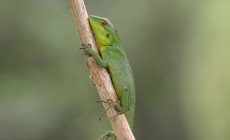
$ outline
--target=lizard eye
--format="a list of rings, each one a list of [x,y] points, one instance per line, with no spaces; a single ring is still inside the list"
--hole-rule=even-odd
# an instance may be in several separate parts
[[[110,34],[107,34],[106,37],[109,38],[110,38]]]
[[[106,24],[106,22],[102,21],[101,24],[101,25],[103,28]]]

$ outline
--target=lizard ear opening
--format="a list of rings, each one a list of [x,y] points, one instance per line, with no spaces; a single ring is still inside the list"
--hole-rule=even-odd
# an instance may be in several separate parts
[[[106,37],[109,38],[110,38],[110,34],[106,34]]]

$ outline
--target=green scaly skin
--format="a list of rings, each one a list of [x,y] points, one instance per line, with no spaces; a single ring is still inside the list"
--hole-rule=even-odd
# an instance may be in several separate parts
[[[119,114],[120,114],[124,113],[131,129],[132,129],[133,125],[134,112],[135,106],[135,87],[134,80],[131,68],[123,48],[120,41],[119,36],[116,30],[112,24],[108,19],[100,17],[94,16],[90,16],[89,19],[90,24],[97,42],[99,49],[100,55],[88,46],[84,48],[87,53],[91,55],[100,66],[104,68],[107,68],[111,77],[120,105],[115,106],[119,112]]]

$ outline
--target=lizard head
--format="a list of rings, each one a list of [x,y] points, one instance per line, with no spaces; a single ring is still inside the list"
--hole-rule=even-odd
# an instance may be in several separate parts
[[[89,19],[90,24],[92,29],[97,42],[99,46],[108,46],[113,45],[113,44],[115,40],[116,34],[117,34],[114,28],[114,27],[110,21],[106,18],[99,17],[95,16],[90,16]]]

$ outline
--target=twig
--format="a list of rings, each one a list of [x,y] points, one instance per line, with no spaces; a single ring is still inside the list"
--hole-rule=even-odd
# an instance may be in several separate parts
[[[92,33],[89,24],[88,19],[88,15],[83,0],[67,0],[74,20],[80,39],[82,44],[90,44],[93,49],[97,51],[97,47]],[[109,99],[116,101],[118,100],[113,86],[109,75],[107,71],[99,66],[97,64],[94,59],[86,54],[86,62],[90,72],[90,76],[96,86],[100,96],[101,100],[105,101]],[[124,114],[122,114],[109,120],[111,121],[110,122],[118,140],[135,140],[135,138],[132,132],[126,119]],[[108,117],[112,117],[118,113],[114,108],[110,108],[107,112]],[[109,107],[108,103],[103,103],[105,109]]]

